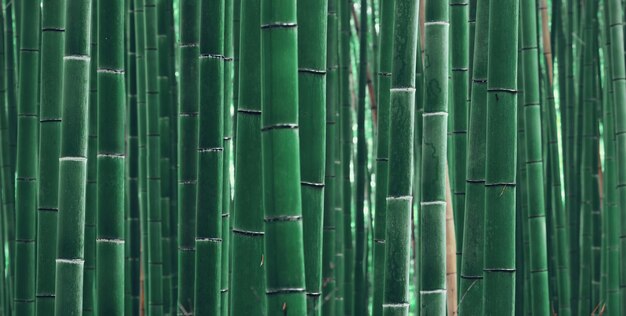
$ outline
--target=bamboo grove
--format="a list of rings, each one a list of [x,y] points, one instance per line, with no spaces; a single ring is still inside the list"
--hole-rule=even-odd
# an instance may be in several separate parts
[[[97,315],[306,315],[324,316],[464,315],[626,315],[626,104],[625,3],[618,0],[0,0],[0,316]]]

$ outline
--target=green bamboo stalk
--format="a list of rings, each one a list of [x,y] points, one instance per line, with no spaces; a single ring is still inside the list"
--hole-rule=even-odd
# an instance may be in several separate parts
[[[425,9],[425,59],[424,76],[425,88],[423,122],[422,159],[421,173],[422,177],[422,184],[420,218],[420,258],[421,262],[420,271],[420,313],[426,315],[444,315],[446,308],[446,230],[445,219],[446,199],[445,195],[447,144],[448,79],[449,71],[448,65],[449,53],[449,6],[442,2],[427,2]]]
[[[124,141],[126,113],[124,78],[124,3],[120,1],[98,1],[98,37],[98,58],[97,62],[98,74],[98,107],[98,147],[97,164],[98,190],[96,255],[98,268],[96,274],[97,315],[124,315],[124,302],[123,289],[125,281],[124,262],[125,237],[124,232],[124,203],[125,145]]]
[[[38,103],[39,91],[40,20],[40,1],[31,0],[20,2],[23,9],[21,19],[20,56],[21,62],[19,81],[18,123],[18,147],[16,171],[16,230],[15,263],[16,267],[15,278],[15,309],[16,315],[33,315],[35,311],[35,273],[37,188],[38,174],[37,166],[38,156],[38,135],[39,113]]]
[[[299,1],[297,8],[297,18],[300,30],[300,35],[298,39],[298,77],[300,148],[301,157],[300,162],[304,243],[307,309],[307,315],[321,315],[322,269],[322,228],[324,211],[326,139],[326,92],[327,56],[326,52],[327,32],[327,20],[328,0]]]
[[[2,201],[6,204],[6,215],[8,252],[8,287],[7,295],[10,309],[14,306],[13,293],[14,288],[13,285],[15,274],[14,260],[15,256],[15,232],[16,228],[15,221],[15,160],[17,151],[16,144],[17,125],[16,112],[17,103],[16,76],[15,44],[13,40],[14,36],[13,17],[13,2],[10,0],[6,0],[2,3],[5,10],[5,17],[4,21],[5,31],[5,35],[3,41],[5,47],[4,66],[2,70],[6,76],[5,78],[6,86],[6,125],[8,129],[7,138],[8,145],[3,153],[5,158],[2,166],[4,175],[5,186],[3,186],[4,193],[6,198]]]
[[[177,306],[178,280],[177,268],[178,258],[176,254],[178,249],[177,236],[177,211],[178,207],[177,194],[178,187],[177,182],[177,145],[177,108],[177,91],[176,70],[177,51],[175,47],[174,18],[173,14],[174,10],[172,0],[165,0],[162,4],[165,16],[162,19],[164,25],[166,38],[164,44],[168,47],[163,49],[165,62],[164,70],[167,74],[167,80],[169,84],[166,94],[168,99],[161,104],[161,108],[167,107],[167,110],[162,110],[161,115],[163,117],[167,115],[168,128],[168,132],[162,133],[162,137],[168,137],[168,139],[162,141],[168,144],[162,151],[168,151],[169,163],[169,172],[162,170],[163,174],[162,186],[164,181],[168,181],[167,188],[169,192],[169,212],[167,220],[169,227],[163,227],[164,234],[167,234],[169,243],[168,252],[170,255],[166,258],[170,277],[164,282],[169,282],[170,286],[169,297],[169,307],[164,305],[171,315],[177,314]],[[164,271],[166,268],[166,263],[164,263]],[[166,303],[165,297],[163,302]],[[165,214],[161,217],[165,218]]]
[[[536,0],[522,0],[521,5],[521,22],[522,26],[521,43],[521,52],[524,76],[523,84],[524,88],[525,133],[526,149],[525,162],[527,166],[528,181],[525,183],[528,191],[528,216],[527,221],[530,239],[530,248],[531,254],[529,262],[530,269],[532,313],[538,315],[549,315],[550,311],[548,276],[546,219],[544,193],[544,168],[542,150],[542,136],[541,115],[542,107],[540,98],[538,49],[537,36]]]
[[[223,113],[224,119],[224,133],[223,137],[224,147],[223,169],[222,210],[221,218],[222,226],[222,232],[221,283],[220,287],[221,307],[221,315],[226,316],[230,315],[230,294],[229,296],[230,284],[231,259],[232,251],[231,242],[232,238],[231,227],[232,226],[230,212],[233,201],[230,178],[231,174],[231,160],[233,149],[233,116],[231,113],[231,108],[233,104],[233,89],[236,85],[233,80],[234,72],[234,36],[233,31],[234,25],[233,18],[235,13],[233,0],[225,0],[224,50],[224,108]]]
[[[11,184],[7,173],[11,169],[4,166],[10,166],[8,157],[9,145],[9,132],[7,116],[7,101],[6,97],[7,91],[6,79],[4,75],[0,79],[0,148],[3,152],[0,155],[0,184],[2,185],[0,197],[1,197],[0,210],[0,224],[2,228],[0,235],[0,244],[3,250],[0,254],[0,268],[2,272],[0,276],[0,312],[4,315],[11,315],[10,304],[10,279],[8,273],[9,266],[6,258],[8,254],[5,254],[5,247],[9,239],[8,228],[8,218],[7,213],[9,209],[6,201],[8,197],[6,187]],[[0,11],[0,71],[4,71],[5,67],[5,59],[6,49],[4,40],[5,34],[5,21],[4,6]]]
[[[162,243],[161,247],[163,268],[162,292],[163,314],[175,314],[175,299],[172,282],[173,270],[173,241],[171,237],[172,227],[172,205],[171,201],[172,183],[171,161],[172,143],[171,118],[172,98],[170,71],[170,65],[172,52],[168,36],[168,16],[171,9],[171,3],[166,0],[160,0],[156,2],[157,10],[157,41],[158,59],[159,119],[160,149],[160,165],[161,181],[160,200],[162,227],[161,233]]]
[[[462,251],[464,255],[461,266],[459,294],[459,315],[479,315],[483,313],[482,291],[483,293],[484,231],[485,185],[486,128],[488,45],[488,32],[483,31],[489,27],[489,0],[478,0],[476,4],[475,20],[475,28],[482,31],[475,33],[472,75],[471,101],[469,114],[468,155],[466,174],[467,175],[466,184],[465,219],[464,223]]]
[[[384,287],[379,285],[384,284],[385,262],[386,202],[388,183],[389,141],[390,97],[393,43],[394,4],[396,0],[381,0],[381,8],[380,47],[378,68],[377,103],[378,127],[376,161],[376,191],[374,243],[374,263],[373,315],[379,316],[383,314],[383,305]]]
[[[98,58],[97,39],[97,0],[91,2],[92,7],[91,12],[92,24],[90,40],[90,53],[93,60],[89,67],[89,72],[90,78],[89,85],[88,118],[87,165],[86,203],[85,212],[85,254],[83,288],[83,312],[87,315],[93,315],[95,307],[95,299],[96,241],[97,182],[97,160],[98,132],[97,107],[98,103],[97,82],[97,62]]]
[[[148,239],[147,216],[147,196],[146,163],[147,150],[146,141],[146,78],[145,45],[145,23],[144,0],[134,0],[135,25],[134,29],[135,39],[136,75],[137,117],[138,151],[138,185],[140,232],[140,264],[142,277],[140,283],[140,292],[143,291],[144,299],[144,304],[141,303],[140,310],[145,312],[145,304],[147,293],[146,281],[149,277],[149,273],[147,255]]]
[[[350,44],[350,12],[351,4],[346,1],[342,1],[339,5],[339,24],[340,30],[339,45],[339,59],[340,91],[341,95],[340,100],[341,108],[340,112],[341,122],[341,130],[340,134],[341,144],[341,161],[342,193],[343,233],[342,237],[343,241],[342,253],[344,258],[343,265],[343,277],[342,281],[343,285],[342,297],[343,308],[338,310],[339,312],[344,311],[345,316],[353,316],[354,285],[353,268],[354,253],[352,229],[352,189],[350,176],[351,172],[352,150],[352,103],[350,87],[350,71],[351,67]]]
[[[327,71],[328,75],[326,85],[326,114],[325,121],[326,127],[325,184],[323,211],[322,278],[322,288],[321,311],[322,315],[336,315],[336,294],[338,283],[336,277],[337,259],[336,255],[337,231],[337,225],[335,205],[338,194],[337,164],[335,163],[338,157],[337,145],[338,127],[339,80],[338,75],[338,35],[337,0],[329,0],[327,10],[327,42],[326,46],[327,62]]]
[[[263,197],[262,187],[261,152],[261,79],[260,30],[260,0],[241,2],[240,24],[239,69],[237,116],[235,147],[235,172],[233,232],[232,288],[231,312],[233,316],[254,315],[264,315],[266,308],[266,296],[262,295],[265,288],[264,242],[263,207],[261,201]]]
[[[147,287],[147,293],[148,315],[161,315],[163,311],[163,293],[162,282],[163,270],[162,247],[161,185],[160,158],[161,154],[160,145],[160,133],[159,122],[160,116],[158,74],[158,61],[159,57],[157,35],[157,19],[156,0],[145,0],[144,4],[145,66],[146,117],[147,121],[146,128],[147,163],[146,167],[147,195],[147,221],[148,241],[145,248],[148,254]]]
[[[412,205],[413,159],[413,152],[415,97],[415,77],[417,46],[418,5],[416,1],[395,1],[393,25],[394,38],[391,64],[391,85],[389,97],[389,152],[388,187],[386,201],[386,215],[384,291],[382,310],[384,315],[407,315],[409,308],[409,269],[411,218]]]
[[[457,239],[457,271],[461,271],[462,261],[462,250],[463,240],[466,185],[466,174],[468,118],[469,114],[468,105],[470,77],[469,72],[469,29],[468,25],[469,15],[469,0],[450,0],[450,66],[452,73],[451,105],[454,109],[451,119],[454,123],[452,133],[454,148],[454,164],[450,166],[454,169],[453,190],[453,208],[455,216],[455,235]]]
[[[178,200],[178,286],[177,313],[191,313],[194,309],[195,267],[196,208],[198,145],[198,127],[199,75],[199,4],[197,0],[185,0],[180,2],[180,40],[179,44],[180,64],[178,123]]]
[[[62,114],[61,147],[59,170],[59,209],[56,272],[56,292],[55,315],[81,315],[83,311],[83,268],[84,264],[86,176],[87,172],[88,102],[90,52],[89,48],[90,38],[92,0],[67,0],[66,5],[66,39],[65,44],[63,102]]]
[[[195,283],[195,306],[194,313],[200,315],[219,315],[220,311],[222,227],[221,217],[222,213],[223,138],[224,102],[223,88],[224,62],[224,0],[204,0],[201,5],[200,60],[200,84],[199,115],[198,172],[196,256],[196,276],[199,281]]]
[[[516,113],[518,22],[518,1],[514,0],[490,1],[489,49],[488,51],[487,128],[485,195],[485,235],[484,288],[483,302],[485,315],[508,315],[513,313],[515,308],[515,218],[516,146],[517,119]]]
[[[548,85],[548,104],[549,136],[548,136],[552,183],[550,193],[552,196],[552,205],[555,218],[555,223],[552,225],[555,229],[557,244],[556,250],[557,254],[557,264],[556,268],[559,303],[558,310],[560,315],[571,315],[571,309],[570,305],[571,297],[570,273],[569,242],[566,229],[567,216],[565,212],[561,195],[562,186],[561,179],[559,145],[557,119],[555,101],[553,93],[553,87],[550,82]]]
[[[38,209],[37,234],[40,240],[37,246],[36,315],[54,315],[55,266],[57,231],[59,168],[61,117],[62,87],[62,73],[65,31],[65,1],[44,1],[42,8],[42,27],[41,62],[45,70],[41,72],[40,123],[40,134],[39,151],[43,159],[39,160],[40,181],[38,183]]]
[[[626,131],[626,96],[626,73],[624,65],[623,51],[622,47],[624,46],[623,28],[618,25],[622,18],[623,8],[618,0],[610,0],[608,8],[610,30],[611,52],[610,56],[611,60],[611,73],[613,89],[613,100],[615,115],[615,128],[617,183],[618,207],[621,217],[620,258],[622,258],[620,265],[620,301],[623,302],[626,295],[626,263],[623,259],[626,255],[626,243],[624,223],[626,219],[625,211],[626,209],[626,187],[622,184],[626,183],[626,167],[623,162],[626,157],[626,136],[623,131]],[[626,304],[621,304],[621,314],[626,313]]]
[[[5,32],[4,43],[6,48],[5,61],[6,80],[7,90],[7,111],[9,146],[10,151],[9,156],[9,162],[11,174],[15,174],[17,147],[17,70],[17,56],[19,56],[19,51],[16,55],[16,49],[17,43],[13,40],[16,34],[14,25],[15,21],[14,16],[15,12],[14,7],[14,2],[11,0],[4,0],[5,16]],[[14,220],[15,205],[10,203],[14,203],[14,194],[11,194],[6,202],[11,208],[12,212],[9,213],[8,223],[14,225]],[[14,256],[14,227],[9,227],[10,248],[10,252],[12,259]],[[10,188],[13,189],[15,185],[14,177],[10,177]],[[12,278],[14,275],[14,269],[9,265]]]
[[[130,302],[127,302],[126,311],[127,315],[138,316],[140,311],[139,301],[140,289],[140,249],[141,245],[140,220],[139,214],[140,206],[138,179],[139,173],[138,157],[139,153],[138,130],[138,118],[137,73],[135,19],[135,8],[133,0],[127,0],[129,10],[127,20],[128,24],[127,33],[127,63],[126,67],[127,75],[127,107],[128,111],[127,116],[127,167],[126,165],[127,177],[126,190],[128,210],[128,227],[126,232],[127,250],[129,254],[128,258],[129,272],[126,276],[126,282],[130,287]]]
[[[365,314],[366,288],[364,259],[365,255],[365,225],[364,212],[366,176],[367,170],[366,162],[367,158],[367,148],[365,136],[365,106],[367,89],[368,53],[368,33],[367,0],[360,0],[360,14],[358,34],[359,42],[359,49],[357,93],[357,130],[356,161],[354,166],[355,182],[355,197],[356,201],[355,220],[355,245],[354,276],[354,288],[353,311],[355,315],[361,315]]]
[[[288,312],[289,314],[302,315],[306,310],[303,242],[300,177],[300,156],[298,130],[297,22],[296,1],[261,0],[261,68],[262,102],[261,129],[263,173],[263,198],[265,229],[265,253],[266,277],[267,315],[273,315]],[[289,256],[289,263],[283,260],[284,256]]]
[[[416,314],[419,315],[421,302],[419,289],[421,285],[420,276],[420,272],[419,247],[421,247],[421,243],[418,218],[421,207],[420,203],[422,190],[421,179],[422,175],[421,173],[422,155],[424,96],[425,92],[424,79],[424,63],[423,58],[424,56],[422,46],[423,34],[419,29],[423,24],[424,2],[420,2],[417,40],[416,45],[417,56],[415,74],[416,72],[415,115],[415,122],[413,147],[414,149],[413,172],[413,194],[414,198],[411,223],[412,227],[412,249],[413,271],[413,277],[411,281],[414,285],[414,293]]]
[[[593,165],[593,146],[594,138],[593,132],[594,108],[595,104],[593,98],[594,81],[592,77],[593,75],[593,51],[592,38],[594,37],[592,19],[593,11],[593,4],[588,2],[585,12],[584,49],[581,61],[583,69],[582,76],[583,85],[582,96],[583,103],[581,105],[583,113],[582,131],[581,132],[583,141],[580,162],[581,207],[580,214],[580,263],[579,272],[580,278],[578,292],[578,311],[582,313],[590,313],[593,308],[592,295],[591,289],[592,285],[592,209],[593,190],[594,190],[592,171],[597,167]]]
[[[604,9],[604,27],[605,43],[603,52],[605,57],[604,61],[605,89],[607,93],[604,100],[603,115],[603,138],[605,154],[604,159],[604,189],[607,230],[608,264],[608,282],[607,309],[608,315],[619,315],[623,302],[620,301],[619,283],[620,265],[619,258],[620,244],[620,224],[622,215],[619,211],[617,197],[617,181],[616,172],[617,168],[615,134],[615,100],[612,69],[612,45],[610,35],[610,14],[611,5],[609,0],[603,1]]]
[[[530,283],[530,266],[526,261],[530,256],[530,248],[529,235],[530,231],[527,227],[528,209],[528,192],[526,184],[528,180],[527,175],[527,166],[525,162],[526,150],[526,142],[519,142],[517,150],[517,184],[518,190],[516,190],[516,211],[520,215],[518,219],[520,222],[516,224],[516,228],[521,229],[521,248],[522,250],[520,255],[522,258],[521,266],[516,265],[516,273],[519,273],[519,282],[522,288],[522,299],[519,303],[521,306],[520,310],[529,315],[531,310]],[[518,139],[526,139],[525,125],[524,94],[523,85],[519,85],[522,89],[518,89],[517,98],[517,120],[518,132],[517,130]],[[517,78],[518,82],[524,82],[523,71],[517,71]],[[523,69],[522,58],[518,56],[518,69]],[[516,249],[516,261],[518,254]],[[519,197],[519,204],[517,201]]]

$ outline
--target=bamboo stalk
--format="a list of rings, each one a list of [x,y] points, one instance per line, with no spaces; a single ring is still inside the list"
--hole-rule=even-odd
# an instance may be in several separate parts
[[[55,315],[81,315],[83,311],[83,280],[85,229],[85,201],[86,193],[88,121],[88,101],[90,54],[89,44],[90,39],[92,0],[67,0],[66,5],[66,40],[65,44],[63,102],[62,114],[61,147],[59,170],[59,211],[56,270],[56,294]]]
[[[381,0],[381,19],[379,65],[377,92],[378,116],[378,125],[376,163],[375,222],[373,247],[374,251],[374,285],[384,284],[385,263],[386,201],[388,184],[389,142],[390,96],[392,63],[394,10],[395,0]],[[384,288],[380,286],[373,286],[373,315],[379,316],[383,314],[383,305]]]
[[[325,186],[323,207],[322,260],[322,286],[321,311],[322,315],[336,315],[336,299],[339,283],[336,278],[337,262],[336,252],[337,248],[337,225],[335,204],[337,200],[339,181],[336,176],[337,172],[338,144],[337,138],[339,134],[338,123],[339,86],[338,69],[338,33],[337,0],[329,0],[327,8],[327,41],[326,45],[327,63],[326,99],[326,115],[325,119],[326,137],[325,142],[326,150],[325,161],[326,165],[325,172]]]
[[[139,297],[140,293],[140,249],[141,245],[140,220],[139,214],[140,210],[140,205],[138,177],[139,173],[138,157],[139,153],[138,130],[138,124],[137,69],[135,31],[135,8],[133,0],[127,0],[129,10],[127,19],[128,23],[127,34],[127,62],[126,69],[127,89],[128,93],[127,98],[127,147],[127,179],[126,188],[128,211],[128,220],[126,234],[126,248],[129,253],[128,262],[128,273],[126,276],[126,282],[130,287],[130,302],[127,301],[126,314],[134,316],[139,315],[140,307]]]
[[[505,315],[512,314],[514,310],[515,271],[515,219],[516,145],[517,119],[516,114],[517,98],[516,94],[517,88],[518,0],[513,0],[490,2],[488,69],[486,166],[485,199],[485,219],[484,304],[484,314],[489,315]],[[508,56],[500,59],[499,56]]]
[[[262,102],[261,129],[263,173],[263,198],[265,229],[265,247],[267,314],[272,315],[283,313],[304,314],[306,310],[301,198],[300,156],[298,132],[298,90],[297,27],[296,1],[261,0],[261,68]],[[282,256],[288,256],[291,261],[285,262]],[[274,181],[280,177],[281,181]]]
[[[420,273],[421,286],[420,291],[421,314],[428,315],[445,315],[446,303],[446,261],[445,257],[446,247],[445,222],[445,181],[447,146],[448,79],[449,71],[448,65],[449,51],[448,43],[449,35],[449,6],[442,2],[427,2],[425,9],[425,53],[424,61],[428,60],[430,65],[424,67],[425,96],[424,101],[422,155],[422,195],[420,215],[421,262]]]
[[[416,1],[407,1],[399,0],[395,2],[393,27],[394,37],[392,56],[390,100],[389,111],[389,157],[388,188],[386,200],[386,215],[384,291],[382,309],[384,315],[407,315],[409,308],[409,296],[408,292],[411,224],[414,151],[413,146],[414,142],[415,90],[415,76],[417,48],[418,7]]]
[[[232,290],[231,311],[232,315],[262,315],[266,312],[265,279],[264,250],[265,229],[263,222],[262,190],[261,147],[261,78],[260,30],[260,0],[241,2],[241,10],[238,97],[235,147],[235,171],[233,233]]]
[[[475,18],[476,16],[475,28],[480,31],[475,33],[472,73],[471,103],[469,112],[468,157],[466,164],[466,193],[464,230],[463,247],[464,258],[461,264],[461,270],[459,296],[459,315],[473,315],[482,314],[483,308],[482,294],[484,281],[483,277],[484,247],[485,175],[486,137],[487,80],[487,71],[488,61],[487,56],[489,43],[488,32],[483,31],[489,27],[489,0],[477,0]]]
[[[201,315],[217,315],[221,312],[220,306],[222,235],[221,209],[222,205],[223,148],[224,93],[223,89],[224,79],[224,45],[223,41],[224,31],[224,0],[204,0],[201,5],[200,60],[200,95],[198,129],[198,177],[196,234],[196,278],[200,281],[195,284],[195,306],[194,313]]]
[[[59,169],[61,118],[62,86],[62,73],[65,30],[65,1],[45,1],[42,7],[42,25],[41,62],[45,70],[41,72],[40,121],[39,151],[43,159],[39,160],[40,181],[38,183],[38,210],[37,233],[39,240],[37,246],[36,315],[54,315],[55,269],[57,230]]]
[[[327,59],[326,51],[327,35],[327,19],[328,1],[315,0],[298,2],[297,15],[299,31],[298,44],[298,76],[300,151],[301,155],[300,162],[302,202],[307,308],[307,315],[321,315],[322,271],[322,234],[325,187],[326,125],[326,105]]]
[[[179,43],[180,65],[178,120],[178,190],[178,286],[177,313],[188,314],[194,312],[195,265],[196,210],[198,146],[198,127],[199,73],[199,2],[194,0],[180,1],[180,39]]]
[[[39,85],[40,18],[39,1],[22,1],[21,20],[20,55],[22,65],[19,69],[18,130],[18,146],[16,172],[16,217],[15,262],[16,266],[15,279],[15,311],[17,315],[33,315],[35,307],[35,274],[37,187],[38,176],[37,159],[39,112],[38,103]]]
[[[125,245],[124,222],[124,185],[125,161],[124,127],[125,121],[124,53],[124,3],[117,1],[110,2],[98,1],[98,34],[97,38],[98,46],[98,90],[107,92],[98,94],[98,153],[97,158],[98,180],[97,235],[96,243],[97,265],[96,281],[97,287],[96,296],[97,315],[124,315],[124,302],[123,289],[125,281],[124,266],[124,249]]]

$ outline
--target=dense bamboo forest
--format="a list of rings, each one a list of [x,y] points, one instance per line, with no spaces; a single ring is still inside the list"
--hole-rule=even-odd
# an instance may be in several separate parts
[[[626,315],[626,3],[622,0],[0,0],[0,316],[165,315],[252,316],[256,315],[325,316]]]

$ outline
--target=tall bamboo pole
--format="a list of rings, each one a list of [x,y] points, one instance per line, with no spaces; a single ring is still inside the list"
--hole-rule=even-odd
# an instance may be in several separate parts
[[[337,234],[337,225],[335,205],[338,194],[339,180],[336,175],[338,170],[336,162],[338,155],[338,113],[339,96],[338,59],[338,23],[337,0],[329,0],[327,10],[327,42],[326,46],[327,62],[327,75],[325,99],[326,103],[326,115],[325,119],[326,135],[325,143],[326,149],[325,161],[326,165],[325,172],[325,186],[323,210],[322,276],[321,311],[323,315],[334,315],[336,311],[336,300],[338,283],[336,278],[337,262],[336,252]]]
[[[376,164],[375,226],[373,246],[374,256],[373,268],[374,272],[374,285],[384,284],[385,263],[386,203],[388,183],[389,145],[390,92],[392,63],[394,10],[395,0],[380,0],[381,15],[380,40],[379,65],[377,92],[377,112],[378,118]],[[384,290],[383,286],[373,286],[373,315],[379,316],[383,314],[382,306],[383,302]]]
[[[126,113],[124,78],[124,5],[123,1],[98,1],[98,58],[97,62],[98,72],[98,106],[98,154],[97,158],[98,178],[98,191],[96,255],[98,268],[96,274],[97,294],[97,315],[125,315],[123,289],[125,281],[124,262],[125,235],[124,230],[124,206],[125,142],[124,144]]]
[[[260,0],[241,1],[241,9],[238,96],[235,148],[235,176],[233,232],[232,292],[231,309],[232,315],[264,315],[266,308],[266,296],[262,295],[265,288],[264,244],[265,232],[263,221],[262,187],[261,152],[261,76],[260,29]]]
[[[425,88],[423,122],[422,159],[422,190],[420,216],[420,258],[421,262],[420,273],[420,313],[426,315],[444,315],[446,308],[446,239],[445,217],[446,201],[445,196],[447,141],[448,84],[449,67],[448,63],[449,55],[449,6],[441,2],[427,2],[425,9],[425,57],[424,76]]]
[[[233,116],[231,113],[231,108],[233,104],[235,82],[234,81],[234,41],[235,37],[234,30],[234,0],[225,0],[224,17],[225,22],[224,29],[224,106],[223,114],[224,126],[223,144],[224,150],[223,165],[222,212],[221,216],[222,226],[222,244],[220,298],[221,296],[221,312],[222,316],[226,316],[230,315],[230,280],[232,249],[232,233],[231,210],[233,204],[231,178],[231,157],[233,157]],[[240,10],[237,7],[237,15]]]
[[[626,186],[622,185],[626,183],[626,165],[623,163],[626,158],[626,116],[626,74],[622,47],[624,47],[623,29],[619,24],[622,19],[623,8],[618,0],[610,0],[608,8],[609,17],[611,48],[611,72],[613,88],[613,97],[615,116],[615,130],[617,173],[617,183],[619,212],[621,216],[621,236],[624,236],[626,216]],[[622,260],[620,268],[620,291],[621,303],[626,297],[626,261]],[[620,257],[624,258],[626,254],[626,238],[621,237],[620,242]],[[621,304],[621,314],[626,313],[626,304]]]
[[[355,181],[355,201],[356,205],[355,216],[354,288],[353,311],[355,315],[360,315],[364,314],[366,290],[365,287],[365,268],[364,264],[365,248],[365,222],[364,213],[366,176],[367,170],[366,162],[367,158],[367,147],[365,137],[365,113],[367,65],[368,57],[368,31],[367,0],[361,0],[360,5],[360,18],[358,26],[359,47],[358,76],[356,89],[357,95],[357,130],[356,159],[354,167]]]
[[[265,248],[267,315],[274,315],[287,312],[297,315],[304,314],[306,309],[305,286],[300,177],[300,156],[298,132],[298,101],[297,16],[296,1],[261,0],[261,64],[262,102],[261,129],[263,173],[263,198],[265,229]],[[283,260],[285,255],[290,257],[289,263]]]
[[[608,224],[607,231],[608,262],[607,311],[610,315],[618,315],[621,310],[621,305],[625,303],[620,301],[619,284],[620,264],[619,260],[620,242],[619,238],[620,232],[619,227],[622,215],[619,210],[617,196],[617,181],[616,172],[617,168],[615,134],[615,100],[612,67],[612,45],[610,35],[610,4],[609,0],[603,1],[604,9],[604,28],[605,40],[603,52],[605,57],[604,66],[604,70],[607,94],[605,96],[603,111],[603,139],[605,152],[604,163],[604,180],[606,220]]]
[[[139,197],[138,177],[139,171],[138,158],[139,150],[137,118],[138,114],[137,79],[137,70],[135,32],[135,8],[133,0],[127,0],[129,10],[127,20],[128,24],[127,33],[127,63],[126,68],[127,90],[127,149],[127,164],[126,168],[127,174],[126,192],[128,209],[128,220],[126,234],[126,248],[129,253],[128,261],[129,267],[129,272],[126,276],[126,283],[130,283],[130,302],[127,302],[126,311],[126,315],[139,316],[140,272],[140,249],[141,245],[140,236]]]
[[[39,240],[37,247],[36,315],[53,315],[54,311],[55,270],[58,204],[59,164],[61,120],[62,86],[62,75],[65,29],[65,1],[44,1],[42,8],[42,27],[41,62],[46,71],[41,71],[40,122],[40,135],[39,150],[43,159],[39,160],[40,181],[38,183],[38,226],[37,233]]]
[[[464,257],[461,264],[461,277],[459,292],[459,315],[481,315],[483,310],[482,293],[483,289],[484,235],[485,185],[486,128],[488,45],[488,32],[478,31],[474,40],[473,67],[470,112],[469,119],[468,150],[466,189],[465,216],[462,245]],[[489,29],[489,0],[478,0],[476,6],[476,18],[475,27],[479,30]]]
[[[182,0],[180,4],[180,38],[179,42],[180,66],[178,113],[178,213],[178,286],[177,313],[189,313],[194,310],[195,256],[197,175],[198,129],[199,72],[199,4],[197,0]]]
[[[326,125],[326,98],[327,56],[326,52],[327,36],[327,20],[328,0],[323,0],[299,1],[297,9],[298,26],[300,30],[298,40],[298,76],[300,148],[302,206],[304,243],[307,307],[307,314],[312,315],[321,315],[322,265],[322,234],[325,187]]]
[[[18,146],[16,172],[16,230],[15,263],[16,267],[15,278],[15,309],[16,315],[33,315],[35,310],[35,273],[37,189],[38,173],[37,167],[38,155],[38,136],[39,114],[38,102],[39,92],[40,21],[40,1],[31,0],[21,2],[22,10],[21,22],[20,53],[21,66],[19,68],[18,131]]]
[[[96,241],[96,233],[97,191],[97,182],[98,122],[98,111],[97,107],[98,103],[97,66],[98,53],[97,44],[97,23],[98,13],[97,6],[98,0],[91,1],[92,8],[91,12],[92,24],[90,40],[90,53],[93,60],[89,67],[90,79],[89,83],[88,118],[87,164],[86,204],[85,211],[85,254],[83,288],[83,311],[85,315],[89,316],[94,314],[95,305]]]
[[[158,84],[159,96],[158,100],[159,112],[160,158],[159,168],[161,180],[160,195],[161,221],[162,225],[161,234],[162,242],[161,246],[162,256],[162,274],[163,314],[175,313],[176,308],[173,281],[174,269],[173,252],[174,240],[172,236],[172,226],[176,226],[172,219],[172,182],[173,174],[171,169],[172,155],[172,135],[174,134],[171,120],[173,99],[170,74],[173,52],[168,34],[169,24],[169,16],[172,4],[167,0],[158,0],[156,4],[157,16],[157,41],[158,61]]]
[[[468,118],[469,114],[468,105],[470,77],[469,70],[469,29],[468,25],[469,15],[469,0],[450,0],[450,66],[452,73],[451,105],[454,109],[451,119],[453,123],[452,138],[454,146],[454,165],[450,166],[455,170],[451,173],[455,178],[451,182],[453,186],[453,208],[455,216],[455,235],[457,239],[457,271],[461,271],[463,239],[466,186],[466,173]]]
[[[399,0],[395,2],[393,27],[394,37],[393,42],[389,112],[389,159],[388,188],[386,200],[386,215],[384,291],[382,309],[384,315],[399,315],[408,314],[409,306],[409,296],[408,287],[409,283],[410,239],[411,227],[413,167],[413,150],[415,103],[415,76],[417,49],[418,6],[416,1],[407,1]]]
[[[147,289],[148,314],[153,315],[161,315],[163,311],[163,292],[161,279],[163,275],[162,244],[161,187],[160,159],[161,153],[160,149],[159,108],[158,65],[157,19],[156,0],[144,0],[144,32],[145,46],[144,50],[145,64],[146,122],[146,140],[147,154],[146,158],[147,222],[148,241],[145,248],[147,252],[148,262],[147,279]]]
[[[56,273],[56,294],[55,315],[82,315],[82,303],[84,252],[85,198],[86,192],[88,100],[90,53],[89,47],[90,37],[92,0],[67,0],[66,5],[66,35],[64,65],[64,77],[60,160],[59,169],[59,210]]]
[[[531,293],[533,314],[540,315],[548,315],[550,311],[549,299],[547,251],[545,202],[544,197],[544,178],[543,169],[541,112],[542,108],[539,92],[539,85],[537,29],[536,6],[536,0],[522,0],[521,5],[521,22],[522,26],[521,43],[521,52],[524,76],[524,102],[525,122],[526,160],[528,179],[526,185],[528,192],[528,217],[527,221],[530,239],[530,246],[531,256],[529,261],[531,274]]]
[[[224,99],[223,95],[224,55],[224,0],[204,0],[201,5],[200,60],[200,86],[198,138],[198,177],[196,234],[196,277],[198,281],[195,285],[195,306],[194,313],[201,315],[218,315],[220,311],[221,265],[222,243],[222,224],[221,220],[222,210],[223,141]]]
[[[516,145],[517,119],[516,114],[517,98],[516,94],[517,86],[518,0],[490,1],[489,47],[488,51],[487,124],[485,200],[485,237],[484,290],[483,302],[485,315],[508,315],[514,313],[515,297],[515,219]],[[508,58],[498,58],[505,55]]]
[[[350,71],[351,67],[350,44],[350,10],[351,6],[346,0],[339,3],[339,24],[340,30],[339,45],[339,53],[340,59],[339,64],[341,103],[340,118],[341,116],[341,165],[342,191],[343,235],[342,234],[343,244],[342,251],[344,260],[343,269],[343,291],[342,299],[343,309],[346,316],[353,316],[354,283],[353,272],[354,264],[353,266],[354,253],[352,229],[352,189],[351,180],[352,142],[352,100],[350,86]]]

